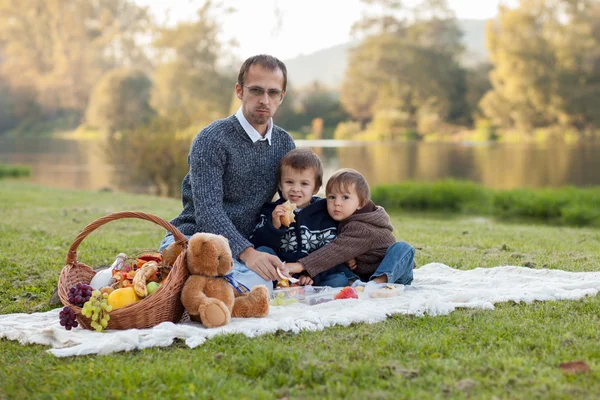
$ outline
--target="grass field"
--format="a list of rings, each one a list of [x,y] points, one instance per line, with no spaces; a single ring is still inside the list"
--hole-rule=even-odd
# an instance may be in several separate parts
[[[329,328],[324,331],[293,334],[282,332],[250,339],[240,335],[220,336],[192,350],[179,341],[170,347],[103,356],[89,356],[60,359],[46,353],[47,347],[0,340],[0,399],[67,398],[260,398],[270,399],[293,398],[465,398],[506,399],[559,398],[574,399],[597,398],[600,393],[600,295],[576,301],[498,304],[495,311],[461,310],[444,317],[394,316],[379,324]],[[106,214],[124,210],[145,211],[171,220],[182,207],[177,200],[125,194],[70,191],[46,188],[0,179],[0,313],[46,311],[69,245],[85,225]],[[591,228],[572,228],[512,223],[499,223],[490,218],[408,213],[392,214],[397,236],[417,247],[416,263],[441,262],[460,269],[512,265],[579,271],[600,271],[600,230]],[[110,263],[117,253],[157,247],[163,233],[161,228],[145,221],[123,220],[102,227],[85,239],[79,249],[79,260],[91,266]],[[590,373],[570,375],[561,372],[560,362],[583,360],[592,368]]]

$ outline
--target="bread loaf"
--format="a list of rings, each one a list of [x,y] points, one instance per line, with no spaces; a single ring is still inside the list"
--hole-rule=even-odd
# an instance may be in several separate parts
[[[280,221],[283,226],[288,227],[289,227],[292,222],[295,222],[294,211],[296,208],[296,203],[291,203],[289,200],[282,204],[284,205],[286,209],[286,213],[280,217]]]

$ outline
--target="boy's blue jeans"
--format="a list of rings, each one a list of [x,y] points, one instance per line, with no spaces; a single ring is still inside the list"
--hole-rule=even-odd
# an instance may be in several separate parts
[[[408,285],[412,284],[413,278],[413,274],[414,256],[415,252],[414,248],[405,242],[396,242],[389,247],[384,258],[374,273],[368,279],[369,281],[379,276],[387,275],[387,282]],[[339,265],[321,274],[330,274],[323,279],[328,283],[329,275],[337,283],[343,283],[339,277],[341,272],[345,275],[346,281],[343,286],[347,286],[350,280],[360,279],[361,278],[345,265]],[[338,287],[331,284],[327,283],[329,286]]]
[[[389,247],[384,258],[374,273],[369,278],[370,281],[377,277],[385,274],[387,277],[387,282],[408,285],[412,284],[413,274],[414,256],[415,252],[414,248],[405,242],[396,242]],[[313,277],[314,285],[319,286],[344,287],[349,285],[349,280],[359,279],[361,278],[345,265],[338,265]],[[260,247],[256,250],[276,255],[274,251],[267,247]]]
[[[232,273],[234,279],[251,289],[253,287],[257,285],[265,285],[270,293],[273,288],[272,282],[263,278],[258,274],[250,269],[242,262],[234,257],[234,265]],[[159,247],[160,252],[174,242],[174,238],[171,233],[167,233],[163,239]],[[189,240],[190,236],[186,235]]]

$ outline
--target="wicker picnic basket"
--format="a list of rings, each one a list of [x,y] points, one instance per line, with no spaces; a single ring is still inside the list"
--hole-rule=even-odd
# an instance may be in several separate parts
[[[92,232],[102,225],[115,220],[127,218],[136,218],[153,222],[163,227],[174,235],[175,240],[184,250],[175,261],[173,267],[165,280],[153,295],[128,306],[114,310],[110,314],[110,318],[107,329],[115,329],[119,330],[135,328],[140,329],[149,328],[166,321],[177,322],[181,319],[184,309],[180,299],[181,290],[188,276],[186,261],[187,238],[173,225],[159,217],[141,212],[117,212],[98,219],[86,226],[71,245],[66,258],[66,264],[61,272],[58,283],[58,294],[62,303],[71,307],[76,316],[78,322],[86,329],[93,329],[90,324],[91,320],[82,315],[81,307],[70,304],[68,300],[68,293],[70,288],[79,282],[89,284],[96,272],[90,267],[77,260],[77,249],[81,242]]]

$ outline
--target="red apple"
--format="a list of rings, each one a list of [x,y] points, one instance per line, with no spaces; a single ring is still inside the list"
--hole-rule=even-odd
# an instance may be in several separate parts
[[[358,294],[355,289],[349,286],[346,286],[338,293],[334,296],[334,299],[338,300],[339,299],[346,299],[353,298],[358,299]]]

